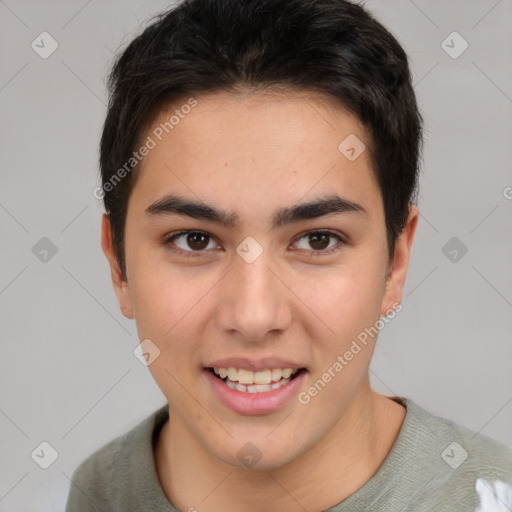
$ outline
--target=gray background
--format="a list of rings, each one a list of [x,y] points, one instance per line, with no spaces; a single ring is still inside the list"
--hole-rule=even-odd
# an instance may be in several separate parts
[[[0,73],[1,165],[0,218],[2,249],[0,253],[0,318],[2,330],[0,369],[0,512],[63,510],[73,469],[92,451],[132,427],[166,402],[148,371],[132,353],[138,342],[135,323],[122,317],[112,288],[107,262],[100,248],[101,203],[91,195],[98,183],[97,147],[106,107],[105,78],[115,51],[138,33],[141,24],[170,3],[163,1],[26,1],[0,0]],[[403,300],[403,310],[381,333],[371,369],[373,387],[386,394],[406,395],[433,412],[512,446],[512,199],[512,99],[512,0],[433,1],[373,0],[365,5],[394,33],[409,55],[420,108],[425,118],[425,155],[421,178],[420,219]],[[50,443],[60,455],[47,470],[40,468],[30,455],[44,440]],[[60,46],[48,59],[42,59],[30,46],[43,30],[49,32]],[[470,45],[459,58],[452,58],[441,45],[456,30]],[[42,262],[32,249],[45,236],[58,248]],[[461,40],[448,41],[452,52],[461,49]],[[462,257],[461,243],[469,250]]]

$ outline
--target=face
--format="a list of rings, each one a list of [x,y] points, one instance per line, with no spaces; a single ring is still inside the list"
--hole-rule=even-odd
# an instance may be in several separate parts
[[[111,264],[114,285],[125,316],[135,318],[140,340],[150,339],[150,371],[169,403],[173,425],[214,458],[241,467],[245,454],[261,457],[258,468],[280,468],[308,451],[343,423],[349,409],[367,393],[369,365],[376,337],[352,344],[400,302],[417,213],[412,209],[408,224],[397,244],[394,261],[388,261],[383,203],[379,187],[373,175],[367,149],[354,159],[354,152],[338,149],[346,137],[355,136],[368,147],[369,142],[358,120],[326,97],[290,92],[286,94],[215,94],[198,97],[195,107],[180,110],[180,104],[162,113],[145,135],[156,143],[144,159],[129,200],[125,234],[127,281],[123,281],[113,254],[107,216],[103,225],[103,248]],[[184,113],[167,133],[161,128],[177,108]]]

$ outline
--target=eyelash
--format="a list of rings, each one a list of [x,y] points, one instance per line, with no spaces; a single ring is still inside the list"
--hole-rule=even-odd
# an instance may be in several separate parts
[[[163,243],[167,248],[173,252],[186,257],[197,257],[202,255],[207,250],[195,251],[186,251],[179,249],[177,249],[171,245],[175,239],[188,234],[199,234],[204,235],[212,239],[213,236],[205,232],[197,230],[185,230],[170,234],[164,239]],[[311,230],[297,236],[294,243],[300,241],[301,239],[314,234],[326,235],[337,238],[341,245],[346,244],[345,240],[340,235],[333,231],[327,230]],[[326,256],[335,253],[342,248],[338,245],[328,250],[314,250],[310,251],[312,257],[317,256]]]

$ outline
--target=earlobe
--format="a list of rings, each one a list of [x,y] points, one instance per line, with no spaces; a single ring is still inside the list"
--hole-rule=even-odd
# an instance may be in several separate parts
[[[110,223],[110,219],[108,214],[103,214],[102,220],[101,241],[101,245],[104,253],[109,263],[111,271],[111,277],[113,286],[120,305],[121,312],[128,318],[133,319],[134,317],[133,308],[128,283],[124,278],[118,261],[115,254]]]
[[[393,259],[390,266],[390,271],[386,281],[384,298],[382,302],[381,315],[386,316],[390,313],[393,308],[393,304],[400,304],[402,301],[402,294],[409,263],[412,246],[419,216],[419,211],[417,205],[411,204],[409,208],[409,215],[405,226],[398,238],[395,245],[395,249]]]

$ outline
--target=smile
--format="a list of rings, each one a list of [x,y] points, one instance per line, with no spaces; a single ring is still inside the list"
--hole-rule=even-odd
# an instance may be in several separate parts
[[[262,393],[277,389],[289,383],[301,370],[289,368],[277,368],[255,371],[231,367],[227,368],[216,368],[208,369],[228,387],[234,390],[246,393]]]

